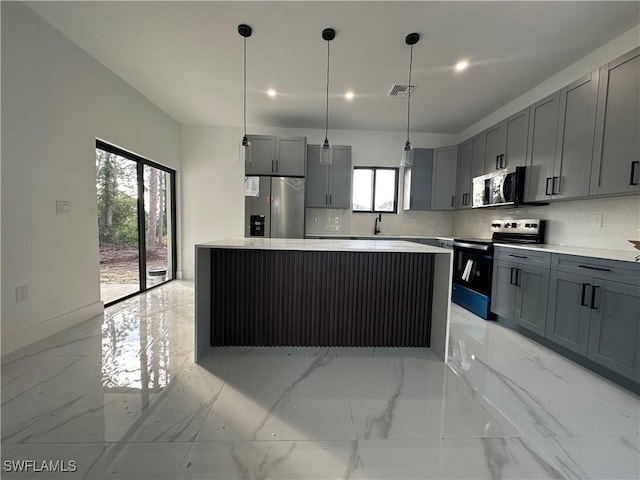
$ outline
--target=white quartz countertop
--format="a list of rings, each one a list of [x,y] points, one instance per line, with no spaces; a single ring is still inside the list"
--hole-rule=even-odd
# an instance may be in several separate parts
[[[307,238],[312,239],[352,239],[354,238],[366,240],[383,240],[387,239],[402,240],[416,240],[429,239],[447,241],[453,241],[453,237],[428,236],[426,235],[370,235],[348,234],[335,234],[326,233],[322,234],[307,234]]]
[[[506,247],[520,249],[541,251],[553,253],[589,257],[602,259],[635,262],[635,258],[640,252],[638,251],[615,250],[581,247],[576,247],[550,244],[528,245],[507,244],[495,243],[494,246],[501,247]]]
[[[307,239],[235,238],[204,243],[196,245],[197,248],[220,248],[243,249],[274,250],[313,251],[341,251],[364,252],[390,252],[413,253],[451,254],[451,250],[437,247],[398,240],[384,240],[379,238],[375,240],[323,239]]]

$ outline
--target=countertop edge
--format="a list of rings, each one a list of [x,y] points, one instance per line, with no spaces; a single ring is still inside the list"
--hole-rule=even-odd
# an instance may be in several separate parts
[[[521,249],[559,254],[602,259],[629,262],[636,265],[635,257],[639,252],[619,250],[602,249],[590,247],[577,247],[561,245],[547,244],[524,244],[526,245],[516,244],[502,243],[496,242],[493,247]]]

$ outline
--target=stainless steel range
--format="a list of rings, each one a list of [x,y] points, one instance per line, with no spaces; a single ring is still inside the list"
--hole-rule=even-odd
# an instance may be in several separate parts
[[[455,238],[453,244],[454,255],[452,301],[458,304],[485,319],[493,319],[490,309],[492,276],[493,270],[493,243],[534,244],[544,243],[545,221],[538,219],[525,219],[523,220],[492,220],[491,225],[492,238],[488,239],[468,238]]]

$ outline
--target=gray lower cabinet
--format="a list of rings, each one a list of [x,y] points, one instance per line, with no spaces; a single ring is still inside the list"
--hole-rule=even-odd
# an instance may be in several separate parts
[[[431,210],[432,194],[433,158],[433,149],[416,148],[414,151],[414,161],[412,166],[404,168],[403,210]]]
[[[591,178],[591,195],[640,192],[640,47],[636,49],[611,62],[600,69],[598,105],[594,151],[594,161]]]
[[[640,382],[640,265],[629,262],[610,261],[563,255],[554,255],[551,274],[546,337],[554,342],[582,355],[621,375]]]
[[[529,108],[526,108],[508,118],[502,122],[494,126],[485,131],[486,136],[484,169],[486,173],[504,169],[512,169],[517,166],[526,166],[527,145],[529,122]]]
[[[590,278],[579,275],[564,272],[552,271],[550,278],[550,286],[547,318],[546,337],[558,344],[582,355],[586,355],[588,342],[590,313],[587,301],[588,287]]]
[[[594,361],[627,377],[640,381],[640,290],[638,286],[602,280],[594,280],[592,290],[593,297],[590,301],[590,329],[587,356]]]
[[[434,149],[431,205],[431,210],[451,210],[455,207],[456,187],[456,181],[458,150],[457,144],[453,146]]]
[[[306,208],[337,208],[346,209],[351,208],[351,146],[334,146],[332,165],[320,165],[320,145],[308,145],[307,150],[307,171],[305,192],[306,196]]]
[[[494,262],[491,303],[491,311],[497,315],[526,329],[543,336],[546,328],[546,306],[548,298],[549,284],[549,254],[529,254],[500,248],[496,255],[498,259]],[[509,261],[499,259],[513,255],[514,260],[520,257],[519,261]]]
[[[251,162],[245,164],[245,175],[297,176],[301,177],[305,175],[306,137],[292,136],[248,135],[248,138],[251,143]]]

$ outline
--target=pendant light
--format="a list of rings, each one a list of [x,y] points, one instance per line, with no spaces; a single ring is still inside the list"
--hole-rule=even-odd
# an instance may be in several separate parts
[[[333,147],[328,140],[328,120],[329,98],[329,71],[330,49],[329,45],[331,40],[335,39],[335,30],[331,28],[325,28],[322,32],[322,38],[327,41],[327,58],[326,81],[326,104],[325,127],[325,138],[323,143],[320,148],[320,163],[324,165],[329,165],[333,163]]]
[[[411,82],[412,66],[413,46],[419,41],[420,37],[418,33],[412,33],[407,35],[405,39],[406,44],[410,46],[409,80],[408,85],[407,119],[407,137],[406,142],[403,148],[401,160],[401,166],[413,166],[413,147],[412,147],[409,139],[410,125],[410,107],[412,86]]]
[[[251,144],[247,137],[246,130],[246,39],[251,36],[252,32],[251,27],[245,24],[240,24],[238,27],[238,32],[243,38],[244,46],[243,51],[243,119],[244,135],[240,144],[240,160],[250,164],[251,161]]]

